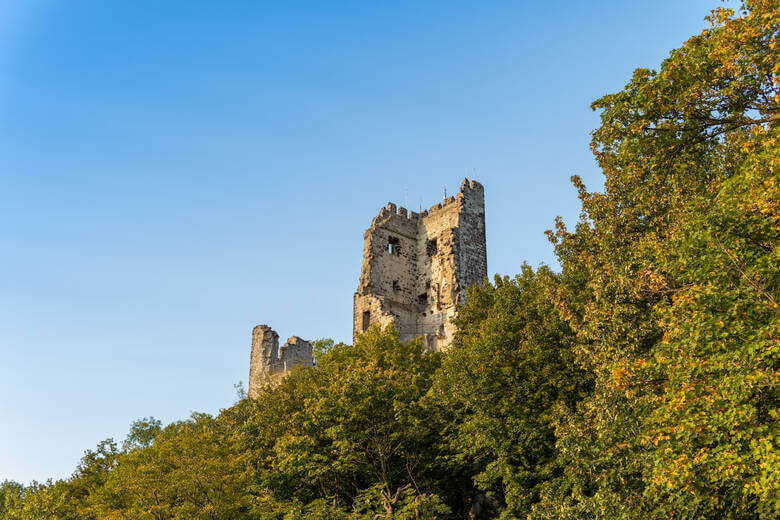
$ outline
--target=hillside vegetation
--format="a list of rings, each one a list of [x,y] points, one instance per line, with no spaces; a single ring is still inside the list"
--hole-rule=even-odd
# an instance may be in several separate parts
[[[469,290],[451,350],[443,354],[423,353],[419,343],[401,344],[394,329],[372,328],[350,345],[337,345],[318,355],[317,369],[297,369],[278,388],[241,401],[214,417],[202,413],[164,427],[152,417],[135,422],[122,446],[110,439],[87,451],[70,479],[23,486],[7,481],[0,488],[0,520],[129,519],[469,519],[774,519],[780,517],[780,417],[780,268],[780,50],[777,46],[780,12],[777,0],[747,0],[739,13],[722,8],[710,14],[711,27],[671,52],[658,71],[638,69],[623,90],[593,102],[602,122],[593,134],[592,149],[605,176],[604,192],[591,192],[575,177],[583,214],[573,230],[558,221],[549,235],[562,267],[560,273],[518,265],[519,276],[495,278]]]

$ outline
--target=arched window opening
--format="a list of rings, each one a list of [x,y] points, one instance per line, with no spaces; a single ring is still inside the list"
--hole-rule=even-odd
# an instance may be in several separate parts
[[[396,255],[400,254],[400,240],[396,237],[388,237],[388,253],[391,255]]]

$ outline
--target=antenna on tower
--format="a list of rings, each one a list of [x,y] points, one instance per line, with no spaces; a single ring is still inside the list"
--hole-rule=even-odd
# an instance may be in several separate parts
[[[405,191],[405,207],[408,208],[409,208],[409,201],[408,192],[408,188],[406,188]]]
[[[444,199],[446,202],[447,196],[446,185],[442,188],[444,188]]]

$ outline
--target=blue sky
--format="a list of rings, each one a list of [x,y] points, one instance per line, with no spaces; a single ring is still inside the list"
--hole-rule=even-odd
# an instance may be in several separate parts
[[[599,118],[588,105],[599,96],[622,89],[636,67],[657,68],[670,50],[707,26],[703,18],[718,1],[578,2],[325,2],[87,1],[0,0],[0,381],[0,477],[26,482],[70,475],[84,450],[109,436],[122,440],[132,420],[152,414],[168,423],[197,411],[214,413],[234,401],[233,383],[247,379],[251,328],[267,322],[284,338],[293,335],[351,341],[351,306],[360,271],[363,231],[388,200],[417,209],[440,201],[445,187],[454,192],[466,174],[486,185],[488,272],[514,275],[523,263],[557,265],[543,233],[558,214],[573,224],[580,210],[568,177],[577,172],[592,189],[602,185],[587,144]]]

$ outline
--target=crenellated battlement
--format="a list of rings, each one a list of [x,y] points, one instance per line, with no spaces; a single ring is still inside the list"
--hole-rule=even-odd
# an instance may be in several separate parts
[[[395,216],[412,221],[416,221],[455,203],[462,203],[468,197],[475,197],[484,198],[484,188],[478,181],[465,179],[461,185],[459,193],[455,196],[451,196],[425,210],[419,212],[409,211],[404,206],[399,206],[392,202],[388,202],[386,206],[382,208],[372,222],[372,227],[377,220]]]

